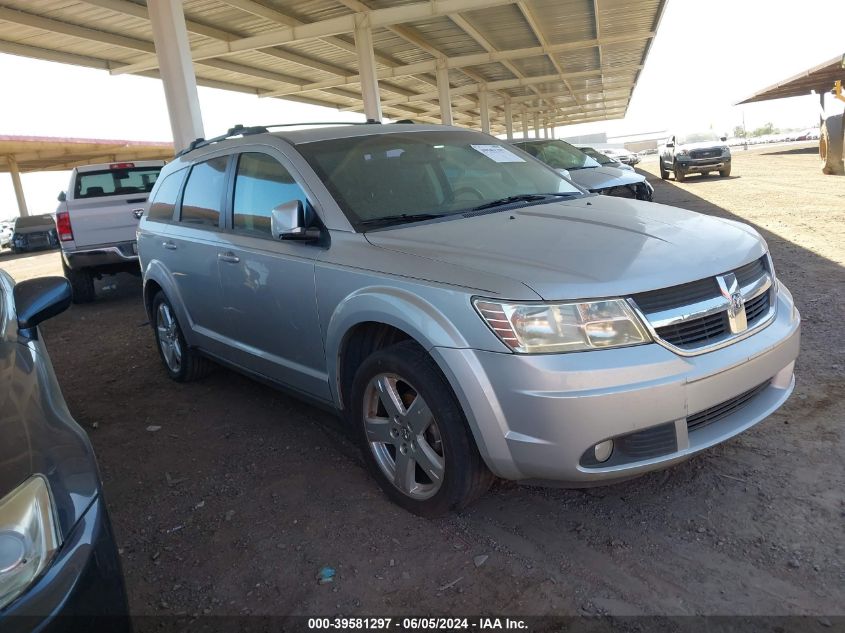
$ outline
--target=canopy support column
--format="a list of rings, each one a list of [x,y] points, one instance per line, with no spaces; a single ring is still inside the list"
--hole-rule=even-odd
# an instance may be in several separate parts
[[[9,166],[14,190],[17,201],[19,213],[20,217],[27,217],[29,214],[21,181],[19,168],[14,156],[8,155],[7,159]]]
[[[481,130],[483,133],[490,134],[489,102],[489,95],[485,86],[479,92],[479,105],[481,124]]]
[[[448,67],[445,57],[437,60],[436,75],[436,79],[439,97],[438,97],[441,116],[441,123],[444,125],[453,125]]]
[[[523,108],[522,115],[522,133],[524,139],[528,139],[529,135],[529,125],[528,114]]]
[[[369,120],[381,122],[382,118],[382,113],[375,61],[373,46],[372,34],[367,14],[355,14],[355,24],[354,39],[356,47],[362,96],[365,116]]]
[[[175,148],[177,152],[187,147],[193,140],[204,136],[203,125],[194,69],[181,0],[148,0],[147,5],[151,27],[169,114]]]
[[[535,113],[534,116],[534,124],[535,138],[539,139],[540,137],[540,122],[539,113]]]
[[[513,141],[513,118],[512,105],[509,98],[504,101],[504,111],[506,130],[507,141]]]

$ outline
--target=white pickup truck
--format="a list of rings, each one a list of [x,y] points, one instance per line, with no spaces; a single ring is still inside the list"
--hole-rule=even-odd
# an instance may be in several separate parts
[[[64,272],[73,287],[73,302],[78,303],[92,302],[96,297],[94,281],[104,275],[125,272],[140,274],[135,233],[149,194],[165,161],[156,160],[89,165],[73,168],[68,190],[58,195],[59,205],[56,212],[56,226],[61,247]]]

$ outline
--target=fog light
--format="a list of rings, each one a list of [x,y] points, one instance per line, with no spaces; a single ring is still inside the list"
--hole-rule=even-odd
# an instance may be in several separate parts
[[[594,454],[597,461],[601,463],[606,462],[612,454],[613,450],[613,440],[606,440],[595,445],[594,450]]]

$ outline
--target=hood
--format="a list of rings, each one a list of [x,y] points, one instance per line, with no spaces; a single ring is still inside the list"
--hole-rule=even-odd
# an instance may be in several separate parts
[[[720,149],[727,146],[727,143],[723,141],[700,141],[702,142],[686,143],[677,145],[675,149],[681,148],[689,150],[708,149]]]
[[[765,244],[756,231],[744,225],[663,205],[607,196],[588,196],[581,199],[530,206],[517,210],[497,212],[471,217],[420,224],[367,233],[365,238],[379,247],[505,278],[520,281],[548,300],[558,300],[618,296],[677,285],[734,269],[759,257],[765,252]]]
[[[577,184],[591,191],[597,191],[612,187],[643,182],[646,178],[634,172],[619,169],[609,166],[602,166],[600,167],[569,170],[569,178]]]

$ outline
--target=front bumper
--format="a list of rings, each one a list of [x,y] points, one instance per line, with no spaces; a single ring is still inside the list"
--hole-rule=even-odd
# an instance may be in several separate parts
[[[124,583],[114,537],[102,497],[98,496],[72,530],[48,568],[26,591],[0,612],[0,631],[7,633],[27,632],[64,633],[71,631],[129,633],[131,629]]]
[[[495,475],[512,480],[551,480],[576,486],[620,480],[682,461],[695,453],[733,437],[761,421],[782,405],[794,387],[793,367],[799,351],[800,319],[788,291],[781,285],[777,301],[777,314],[772,323],[757,333],[718,350],[692,357],[680,356],[657,344],[572,354],[525,355],[447,348],[431,350],[458,395],[484,459]],[[674,441],[669,449],[642,459],[608,460],[607,464],[585,464],[584,458],[597,443],[667,425]],[[726,416],[688,431],[701,412],[713,409],[756,388],[752,397]]]
[[[130,241],[117,244],[99,247],[74,250],[63,250],[63,257],[68,267],[72,270],[77,270],[85,268],[98,268],[112,266],[131,265],[138,262],[137,247],[136,242]]]
[[[696,173],[701,172],[723,170],[729,168],[731,164],[731,157],[719,157],[717,158],[696,159],[684,160],[678,160],[677,165],[686,173]]]

